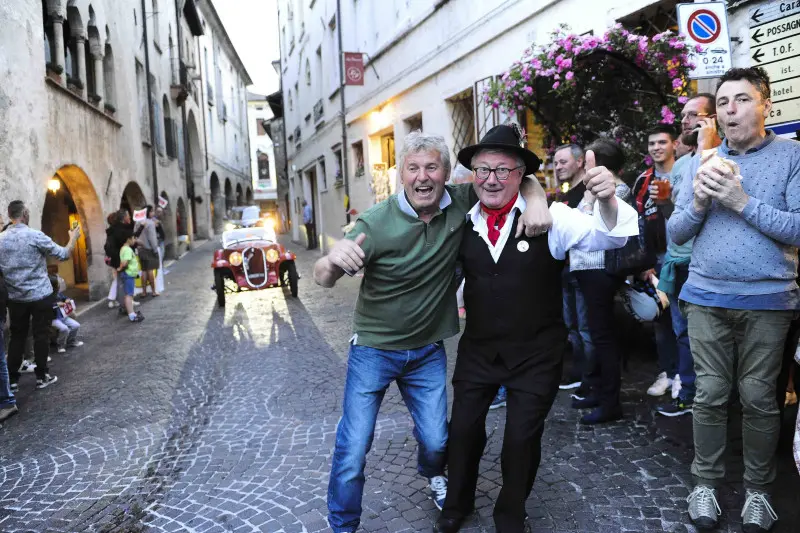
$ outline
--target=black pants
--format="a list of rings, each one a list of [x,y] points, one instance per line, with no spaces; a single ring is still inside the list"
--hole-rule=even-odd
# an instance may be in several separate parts
[[[306,231],[307,231],[308,247],[309,250],[314,249],[317,247],[315,228],[315,223],[305,223]]]
[[[594,346],[596,364],[594,369],[584,378],[592,392],[591,393],[599,402],[601,407],[613,409],[619,406],[620,401],[621,371],[621,353],[615,336],[614,305],[614,296],[624,281],[624,279],[607,273],[603,270],[587,270],[575,272],[581,291],[583,292],[588,311],[588,320],[590,333]]]
[[[48,372],[47,360],[49,352],[49,334],[51,325],[55,315],[53,310],[54,298],[50,296],[44,299],[32,302],[21,302],[9,301],[8,305],[10,318],[10,337],[8,361],[10,383],[17,383],[20,376],[19,369],[22,363],[29,327],[32,321],[34,343],[35,371],[37,378],[42,379]]]
[[[520,533],[524,530],[525,502],[531,492],[541,458],[541,442],[545,419],[555,399],[561,374],[564,347],[534,356],[509,371],[499,357],[493,362],[481,356],[470,355],[468,361],[459,354],[453,379],[454,395],[448,442],[448,491],[442,514],[447,518],[464,518],[473,511],[480,460],[486,443],[485,420],[490,405],[501,383],[507,388],[506,420],[501,459],[503,482],[494,510],[494,520],[497,533]]]

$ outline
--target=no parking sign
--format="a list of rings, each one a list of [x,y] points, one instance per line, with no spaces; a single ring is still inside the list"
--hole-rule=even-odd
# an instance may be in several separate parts
[[[722,2],[677,4],[677,15],[679,26],[679,32],[691,47],[692,59],[696,66],[689,74],[690,79],[712,78],[719,77],[732,67],[731,54],[731,48],[727,23],[726,4]]]

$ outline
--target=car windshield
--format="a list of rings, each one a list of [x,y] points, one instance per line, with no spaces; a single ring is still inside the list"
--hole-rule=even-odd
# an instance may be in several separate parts
[[[223,247],[227,247],[240,242],[255,241],[264,241],[275,242],[275,236],[274,231],[261,227],[255,227],[251,228],[247,228],[230,230],[224,232],[222,237]]]

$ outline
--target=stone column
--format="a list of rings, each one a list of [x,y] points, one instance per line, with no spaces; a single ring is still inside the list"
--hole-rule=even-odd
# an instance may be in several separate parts
[[[102,104],[105,98],[104,91],[105,87],[104,86],[103,57],[100,55],[93,55],[95,87],[96,94],[101,97],[97,104],[102,108]]]
[[[53,26],[54,50],[55,57],[53,62],[62,68],[62,74],[61,79],[63,85],[65,77],[63,74],[65,71],[65,56],[63,32],[63,18],[59,17],[53,17],[52,22]]]
[[[75,53],[77,54],[78,66],[78,71],[77,75],[83,85],[83,89],[81,91],[81,96],[86,100],[87,94],[87,87],[88,83],[86,73],[85,48],[85,39],[82,37],[75,37]]]

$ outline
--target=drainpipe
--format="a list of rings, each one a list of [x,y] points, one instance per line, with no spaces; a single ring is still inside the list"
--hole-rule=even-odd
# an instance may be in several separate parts
[[[342,152],[342,169],[346,202],[345,208],[346,212],[346,223],[350,224],[350,197],[349,176],[348,159],[347,154],[348,150],[347,137],[346,109],[345,96],[345,82],[344,59],[341,10],[341,0],[337,0],[336,3],[339,56],[340,82],[340,95],[342,122],[341,126],[342,132]]]
[[[157,207],[159,194],[157,171],[155,128],[156,128],[154,110],[154,104],[151,91],[150,68],[149,46],[147,30],[147,20],[145,0],[141,0],[141,5],[143,24],[143,34],[145,55],[146,85],[150,126],[151,157],[151,161],[153,177],[153,205]]]
[[[186,190],[187,199],[189,206],[187,217],[191,222],[191,228],[187,227],[187,233],[193,237],[197,229],[195,225],[194,214],[195,210],[193,172],[191,153],[191,148],[189,144],[189,135],[187,123],[186,100],[181,103],[181,113],[184,155]],[[181,75],[181,65],[183,65],[182,38],[182,34],[180,0],[175,0],[176,20],[176,32],[178,47],[178,83],[182,84]],[[192,83],[189,78],[188,70],[184,66],[187,85]],[[188,93],[189,87],[186,87]],[[187,100],[189,96],[187,93]]]

